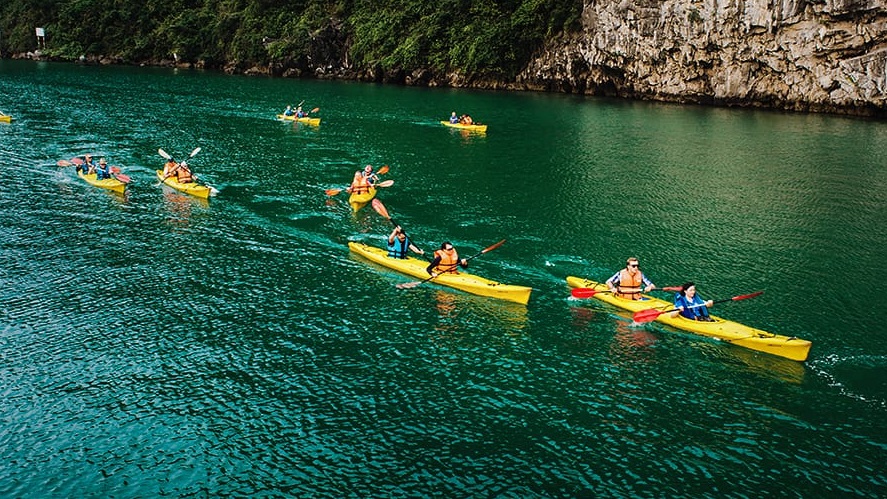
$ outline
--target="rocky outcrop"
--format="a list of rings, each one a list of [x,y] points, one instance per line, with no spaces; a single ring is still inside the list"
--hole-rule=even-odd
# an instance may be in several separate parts
[[[581,31],[552,39],[517,78],[516,85],[531,89],[706,104],[771,107],[792,110],[846,113],[887,117],[887,4],[884,0],[712,0],[708,2],[668,0],[585,0]]]

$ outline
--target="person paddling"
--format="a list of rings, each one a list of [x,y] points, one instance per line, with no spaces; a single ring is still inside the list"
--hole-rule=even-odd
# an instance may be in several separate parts
[[[452,111],[449,121],[451,124],[455,124],[459,123],[459,118],[456,113],[455,111]]]
[[[174,176],[177,182],[182,184],[194,182],[194,177],[187,163],[184,161],[177,163],[170,158],[164,165],[163,172],[163,179],[164,179]]]
[[[84,161],[82,165],[77,166],[81,169],[77,171],[82,170],[84,174],[91,174],[96,173],[96,167],[92,160],[92,157],[89,153],[84,156]]]
[[[674,301],[674,306],[677,310],[670,315],[673,317],[680,315],[688,319],[699,321],[713,322],[715,320],[710,317],[707,309],[715,303],[711,300],[703,301],[696,293],[696,287],[694,282],[687,282],[681,286],[681,291],[675,294]]]
[[[407,257],[408,250],[420,255],[424,255],[425,252],[414,245],[408,238],[401,227],[397,224],[394,228],[388,238],[388,256],[392,258],[402,259],[406,259]]]
[[[467,269],[468,263],[466,259],[460,259],[457,252],[454,247],[450,242],[444,242],[439,250],[435,251],[434,258],[426,269],[429,274],[434,277],[442,273],[447,273],[458,274],[456,267],[457,265]]]
[[[292,116],[294,113],[292,106],[288,105],[287,105],[285,110],[284,110],[282,114],[285,116]]]
[[[361,194],[368,193],[370,188],[373,187],[378,180],[378,176],[373,173],[373,167],[370,165],[366,165],[364,169],[355,172],[351,185],[345,190],[352,194]]]
[[[99,166],[96,170],[96,179],[99,180],[109,179],[113,177],[111,177],[111,172],[110,167],[106,162],[105,158],[101,158],[99,162]]]
[[[646,299],[641,295],[641,291],[648,292],[657,288],[639,269],[639,260],[635,257],[631,257],[627,259],[625,268],[619,271],[606,281],[606,285],[615,296],[631,300],[641,300]]]

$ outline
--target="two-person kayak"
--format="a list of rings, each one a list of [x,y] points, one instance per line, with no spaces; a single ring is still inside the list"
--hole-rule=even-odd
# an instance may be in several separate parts
[[[376,196],[376,190],[373,186],[369,187],[367,192],[359,193],[351,193],[349,197],[349,202],[354,212],[358,211],[368,204]]]
[[[452,123],[448,121],[440,121],[441,124],[450,127],[463,130],[478,132],[487,132],[487,125],[483,124],[471,124],[471,125],[459,123]]]
[[[127,184],[115,178],[97,179],[97,174],[94,173],[90,174],[85,174],[81,171],[78,171],[77,175],[91,185],[118,193],[123,194]]]
[[[364,258],[380,265],[423,280],[429,279],[428,282],[446,286],[477,295],[496,298],[527,305],[532,289],[528,287],[504,284],[467,273],[442,273],[432,280],[426,270],[429,262],[411,257],[401,259],[389,257],[386,249],[378,248],[355,242],[349,242],[349,249]]]
[[[161,170],[156,170],[158,179],[168,186],[199,198],[207,199],[214,192],[212,187],[200,184],[196,182],[182,183],[178,182],[174,175],[171,175],[164,178],[163,171]]]
[[[314,126],[318,126],[321,122],[321,118],[317,117],[297,117],[293,115],[288,116],[283,114],[278,114],[276,119],[283,121],[293,121],[310,125]]]
[[[747,326],[712,315],[713,322],[705,322],[688,319],[680,315],[672,317],[670,313],[661,313],[654,320],[678,329],[713,338],[736,345],[797,361],[806,361],[812,344],[809,340],[779,335]],[[599,291],[591,297],[620,308],[634,312],[651,309],[662,311],[674,310],[674,303],[645,295],[643,300],[632,300],[614,296],[605,284],[578,277],[567,276],[566,281],[571,288],[589,288]]]

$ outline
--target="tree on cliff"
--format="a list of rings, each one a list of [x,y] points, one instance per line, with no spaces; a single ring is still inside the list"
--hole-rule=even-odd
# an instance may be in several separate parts
[[[47,55],[73,61],[82,55],[115,57],[129,63],[172,59],[174,53],[182,60],[219,68],[228,64],[311,68],[328,67],[358,70],[377,67],[387,71],[427,69],[442,73],[453,72],[471,76],[507,78],[516,75],[546,38],[577,25],[583,2],[575,0],[407,0],[150,0],[136,3],[107,0],[5,0],[0,3],[0,52],[19,53],[36,49],[34,27],[47,28]]]

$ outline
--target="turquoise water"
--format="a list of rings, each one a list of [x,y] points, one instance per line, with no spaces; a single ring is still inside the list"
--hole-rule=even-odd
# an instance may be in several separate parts
[[[16,117],[0,129],[6,177],[0,192],[1,312],[0,495],[14,497],[81,496],[493,496],[516,497],[555,496],[842,496],[883,497],[887,491],[887,338],[884,293],[887,125],[879,121],[589,99],[558,95],[405,88],[353,83],[237,77],[201,72],[1,61],[0,110]],[[594,300],[572,300],[563,278],[570,274],[605,280],[633,254],[660,287],[694,280],[705,298],[720,299],[764,289],[759,298],[716,306],[714,313],[745,324],[814,342],[809,361],[798,363],[653,325],[633,326],[627,314]],[[505,238],[505,245],[471,261],[471,271],[489,278],[535,288],[527,307],[427,284],[405,291],[394,286],[413,280],[348,254],[348,240],[381,245],[391,225],[368,207],[353,214],[344,194],[328,198],[323,190],[346,186],[357,167],[388,164],[394,185],[378,193],[388,210],[427,252],[449,239],[466,256]],[[191,167],[220,193],[205,203],[156,185],[159,147],[181,158],[200,146]],[[55,162],[88,152],[106,157],[134,180],[125,197],[95,189]],[[324,120],[318,128],[277,122],[273,114],[302,100]],[[490,127],[486,135],[464,134],[438,125],[452,111],[467,112]]]

